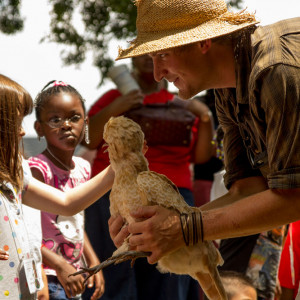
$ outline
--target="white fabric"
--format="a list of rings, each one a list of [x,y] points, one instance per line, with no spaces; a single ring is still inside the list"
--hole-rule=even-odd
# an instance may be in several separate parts
[[[225,170],[221,170],[221,171],[214,173],[214,178],[211,190],[210,199],[210,201],[212,201],[222,196],[228,192],[228,191],[225,186],[224,183],[223,177],[225,173]]]
[[[22,204],[23,216],[26,225],[29,242],[31,246],[32,255],[36,262],[38,278],[40,282],[41,286],[40,286],[39,290],[44,287],[41,271],[42,267],[42,261],[41,248],[42,240],[41,217],[41,211],[30,207],[26,205]],[[27,174],[26,177],[30,179],[32,177],[29,165],[28,165],[27,161],[23,161],[23,172]]]

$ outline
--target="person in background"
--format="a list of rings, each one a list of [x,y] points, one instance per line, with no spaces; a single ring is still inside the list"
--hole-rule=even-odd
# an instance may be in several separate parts
[[[221,280],[222,282],[228,298],[228,300],[257,300],[257,293],[255,288],[251,280],[246,276],[241,273],[233,271],[221,271],[220,274]]]
[[[114,178],[114,173],[110,167],[87,182],[66,192],[60,191],[31,177],[22,166],[23,160],[20,142],[25,133],[22,127],[23,117],[30,114],[33,108],[33,102],[29,93],[20,85],[4,75],[0,75],[0,126],[1,130],[0,141],[0,239],[0,248],[5,251],[4,260],[0,260],[1,279],[0,284],[0,298],[21,299],[35,300],[39,284],[36,269],[35,258],[32,254],[33,250],[28,237],[28,233],[22,210],[22,204],[54,214],[58,213],[68,216],[78,213],[94,202],[111,188]],[[77,290],[72,291],[75,295]]]
[[[39,138],[44,137],[46,141],[47,147],[42,153],[28,159],[33,176],[42,182],[61,190],[66,191],[87,181],[90,177],[90,164],[82,158],[74,156],[75,149],[84,137],[88,143],[88,122],[85,109],[84,100],[75,88],[61,81],[50,81],[36,97],[35,103],[36,119],[34,126]],[[68,276],[83,267],[98,265],[99,261],[84,231],[84,212],[82,211],[76,215],[67,217],[62,215],[52,214],[45,212],[41,213],[42,222],[43,244],[42,252],[45,272],[47,273],[50,300],[73,299],[81,299],[81,294],[85,288],[83,284],[84,277],[82,275]],[[95,290],[91,297],[92,300],[100,298],[104,291],[104,279],[101,271],[88,280],[88,288],[95,286]],[[77,289],[77,295],[71,292]]]
[[[300,276],[300,221],[292,222],[288,227],[287,236],[284,244],[282,252],[279,266],[278,277],[282,292],[280,300],[291,300],[300,298],[299,288]]]
[[[196,206],[201,206],[209,202],[210,202],[210,196],[215,174],[216,173],[223,169],[224,165],[222,159],[220,159],[218,153],[215,153],[210,159],[210,160],[204,163],[200,164],[194,164],[193,171],[194,169],[193,192]],[[214,131],[218,128],[219,123],[216,115],[214,90],[207,90],[204,95],[193,97],[207,105],[212,113],[214,122]]]
[[[177,98],[176,103],[184,107],[183,111],[187,110],[191,112],[197,117],[189,133],[192,137],[191,143],[187,146],[180,145],[181,141],[175,135],[178,145],[174,146],[164,144],[151,145],[151,140],[156,133],[150,131],[147,141],[149,148],[145,155],[149,163],[150,170],[163,174],[173,181],[188,204],[194,205],[192,185],[191,163],[199,163],[207,161],[212,155],[213,149],[211,142],[213,134],[213,128],[210,110],[206,105],[196,100],[192,100],[185,102]],[[107,153],[102,147],[105,142],[102,137],[104,125],[110,117],[130,113],[133,109],[147,105],[166,104],[174,100],[174,95],[167,90],[164,82],[156,82],[153,75],[153,65],[152,60],[148,55],[133,58],[132,62],[133,68],[132,75],[140,88],[123,95],[116,89],[110,90],[97,100],[89,111],[90,127],[90,144],[85,146],[91,149],[98,149],[92,168],[92,175],[94,176],[108,165],[109,161]],[[103,299],[136,299],[145,300],[149,299],[164,300],[170,299],[177,300],[198,299],[199,291],[198,283],[187,275],[161,274],[155,267],[148,264],[145,258],[136,260],[132,269],[129,262],[110,267],[103,270],[106,281],[106,289]],[[91,242],[101,261],[107,259],[116,249],[109,236],[108,221],[110,216],[109,209],[109,193],[85,211],[86,217],[86,230]],[[165,133],[166,139],[168,134],[163,125],[158,131]],[[89,299],[88,293],[84,298]]]

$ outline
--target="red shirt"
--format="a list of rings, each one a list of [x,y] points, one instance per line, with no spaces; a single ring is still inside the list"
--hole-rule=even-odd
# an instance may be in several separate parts
[[[279,281],[281,286],[290,289],[294,289],[294,299],[295,299],[298,291],[300,278],[300,220],[290,224],[289,230],[283,249],[280,262],[278,274]],[[292,238],[292,248],[291,245],[291,236]],[[292,251],[292,256],[291,258],[291,253]]]
[[[192,130],[193,134],[193,139],[191,144],[189,147],[155,146],[150,147],[145,155],[149,163],[149,169],[166,176],[177,186],[192,189],[192,176],[190,168],[190,164],[191,160],[197,132],[196,121]],[[112,102],[122,94],[117,90],[110,90],[100,98],[96,102],[91,108],[89,112],[89,117],[94,115]],[[96,156],[92,166],[92,176],[96,175],[109,165],[109,161],[108,154],[103,152],[104,150],[102,146],[104,142],[103,140],[98,147]],[[173,99],[174,95],[170,93],[167,90],[163,89],[158,92],[145,96],[143,104],[164,103]]]

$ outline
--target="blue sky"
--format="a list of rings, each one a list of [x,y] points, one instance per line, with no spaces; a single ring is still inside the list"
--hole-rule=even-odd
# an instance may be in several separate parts
[[[7,36],[0,33],[0,54],[2,59],[0,70],[1,73],[10,77],[15,80],[26,88],[34,98],[42,87],[49,81],[53,79],[63,80],[74,86],[82,95],[87,100],[86,105],[88,109],[97,98],[107,90],[113,87],[113,84],[109,82],[100,88],[98,86],[100,78],[98,70],[92,64],[92,58],[91,53],[88,57],[87,61],[78,68],[71,66],[67,67],[63,66],[60,57],[60,51],[64,48],[53,43],[39,43],[40,39],[47,34],[50,21],[49,14],[49,7],[47,0],[32,1],[33,0],[22,0],[22,13],[26,18],[24,31],[15,35]],[[299,16],[300,10],[300,0],[287,0],[283,1],[275,0],[244,0],[244,7],[248,7],[248,11],[255,12],[262,25],[269,24],[282,19]],[[28,136],[36,136],[33,128],[34,114],[25,118],[24,127]],[[118,42],[115,42],[111,45],[110,52],[112,58],[117,57],[117,48]],[[117,63],[130,63],[129,59]],[[121,44],[126,47],[126,42]]]

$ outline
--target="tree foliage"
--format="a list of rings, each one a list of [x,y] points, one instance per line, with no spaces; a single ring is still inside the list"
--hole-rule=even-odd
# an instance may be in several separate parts
[[[136,9],[133,2],[129,0],[50,0],[52,7],[51,16],[50,33],[47,38],[48,40],[68,46],[68,49],[62,52],[62,57],[63,61],[66,65],[82,63],[85,59],[88,51],[92,51],[94,58],[94,65],[99,68],[102,78],[105,78],[108,69],[113,63],[113,59],[110,57],[108,49],[109,42],[113,39],[122,39],[133,38],[135,34]],[[78,24],[78,18],[81,18],[81,33]]]
[[[50,15],[51,19],[49,33],[46,37],[41,37],[43,41],[49,41],[64,45],[65,47],[61,54],[64,64],[68,65],[72,64],[79,65],[86,59],[86,54],[92,52],[94,60],[94,65],[99,69],[102,80],[106,77],[107,71],[112,64],[114,58],[110,57],[108,49],[109,43],[112,39],[124,40],[132,40],[136,35],[136,8],[132,0],[48,0],[52,7]],[[20,15],[20,0],[0,0],[0,30],[5,34],[14,33],[23,29],[23,21]],[[243,0],[232,0],[227,3],[233,7],[239,8]]]
[[[24,21],[20,14],[20,1],[18,0],[0,0],[0,31],[6,34],[13,34],[17,32],[22,30],[24,25]]]

